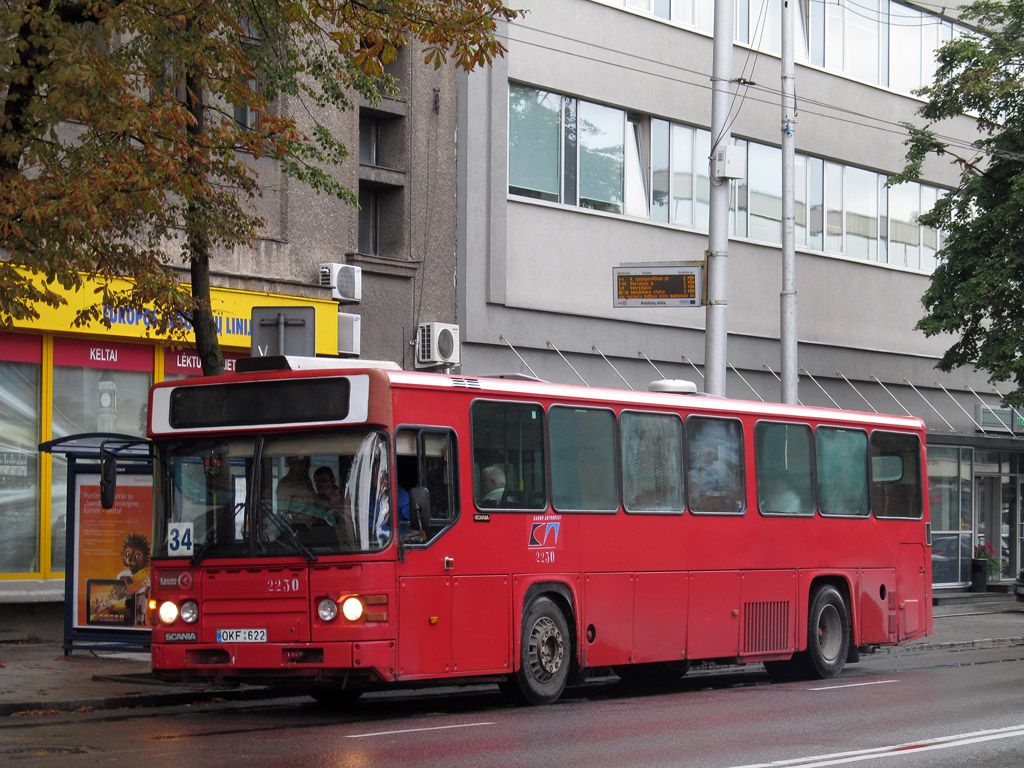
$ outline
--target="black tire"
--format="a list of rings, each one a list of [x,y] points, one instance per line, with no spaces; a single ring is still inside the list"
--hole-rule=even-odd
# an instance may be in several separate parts
[[[560,697],[566,685],[573,659],[572,638],[567,621],[562,611],[554,601],[546,597],[539,597],[531,603],[523,618],[519,669],[500,686],[503,693],[517,704],[541,705],[553,703]]]
[[[836,588],[830,585],[824,585],[815,592],[812,600],[808,617],[808,646],[805,659],[807,671],[812,676],[824,679],[837,677],[843,669],[849,653],[850,633],[849,611],[841,594]]]

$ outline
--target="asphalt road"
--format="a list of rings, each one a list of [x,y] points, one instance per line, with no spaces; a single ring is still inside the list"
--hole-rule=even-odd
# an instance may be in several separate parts
[[[837,680],[772,684],[758,668],[730,674],[693,673],[669,690],[637,689],[603,681],[570,690],[561,702],[547,708],[510,707],[492,686],[369,696],[344,711],[323,709],[304,697],[12,717],[0,723],[0,754],[9,765],[74,767],[78,765],[163,766],[365,766],[413,768],[515,766],[657,767],[664,766],[823,766],[855,764],[870,766],[1024,766],[1024,645],[994,648],[876,655],[849,667]]]

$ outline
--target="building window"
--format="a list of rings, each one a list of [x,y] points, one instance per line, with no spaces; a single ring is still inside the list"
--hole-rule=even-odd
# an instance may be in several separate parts
[[[846,236],[844,253],[849,257],[869,261],[877,261],[879,228],[878,211],[878,175],[872,172],[848,166],[845,170],[845,222]]]
[[[710,201],[709,157],[711,140],[709,131],[512,83],[510,87],[509,193],[682,226],[706,233],[709,227]],[[943,233],[919,224],[919,214],[933,207],[941,190],[910,182],[889,190],[885,174],[796,154],[794,181],[794,234],[797,247],[931,273],[936,266]],[[744,176],[730,181],[729,236],[780,245],[782,220],[781,149],[733,137],[732,144],[745,154]]]
[[[40,404],[41,337],[0,333],[0,423],[4,424],[0,436],[0,519],[0,574],[35,574],[41,571],[39,540],[40,510],[39,476]],[[60,542],[60,553],[64,549],[63,538]]]
[[[559,201],[559,181],[561,118],[561,97],[557,94],[511,83],[509,102],[509,182],[510,192],[551,201]]]
[[[54,343],[52,434],[55,439],[78,433],[99,432],[141,436],[145,434],[147,422],[148,391],[153,382],[153,350],[150,346],[112,342],[57,338]],[[67,460],[54,454],[51,507],[54,512],[52,570],[64,571],[65,522],[62,515],[58,524],[57,516],[67,509]]]
[[[378,211],[380,194],[377,189],[361,183],[359,190],[358,201],[359,205],[358,220],[358,249],[359,253],[377,255],[379,246],[379,224]]]
[[[781,244],[782,214],[782,191],[781,187],[782,167],[782,154],[780,149],[750,142],[748,153],[748,169],[750,196],[749,203],[749,237],[754,240]]]
[[[379,165],[378,158],[378,152],[380,137],[380,121],[374,117],[361,112],[359,119],[359,164],[374,166]]]
[[[900,266],[905,266],[916,269],[919,265],[920,228],[917,221],[920,210],[920,185],[911,182],[892,187],[889,191],[889,200],[888,204],[890,233],[889,240],[889,263]]]
[[[614,213],[623,213],[623,195],[625,155],[624,112],[618,109],[580,100],[578,110],[578,123],[576,132],[579,146],[579,204],[583,207]]]

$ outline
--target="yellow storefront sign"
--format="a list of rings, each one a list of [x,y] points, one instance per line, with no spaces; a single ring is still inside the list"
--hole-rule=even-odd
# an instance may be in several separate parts
[[[251,344],[250,319],[254,307],[314,307],[316,320],[316,353],[323,355],[337,355],[338,305],[335,301],[305,298],[213,287],[211,291],[211,303],[221,346],[228,349],[249,351]],[[99,322],[93,322],[76,328],[73,324],[77,312],[93,304],[99,295],[95,290],[105,284],[116,291],[126,289],[129,284],[122,280],[87,280],[82,290],[64,295],[68,304],[55,308],[44,305],[36,305],[41,317],[31,321],[15,321],[15,326],[28,330],[48,332],[64,335],[71,334],[112,335],[120,337],[158,341],[162,339],[153,329],[155,316],[153,312],[104,308],[103,315],[111,324],[109,329]]]

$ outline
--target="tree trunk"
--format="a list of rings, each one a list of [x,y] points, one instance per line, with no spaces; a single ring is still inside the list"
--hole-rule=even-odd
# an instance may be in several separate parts
[[[190,261],[191,289],[194,304],[191,317],[197,352],[204,376],[217,375],[224,373],[224,360],[212,311],[209,267],[210,247],[203,210],[203,198],[200,196],[188,202],[185,213],[185,225],[186,247]],[[204,111],[202,83],[189,73],[186,77],[186,90],[187,108],[193,118],[193,123],[187,127],[190,139],[195,139],[204,133]],[[194,173],[202,173],[201,168],[195,168]]]

